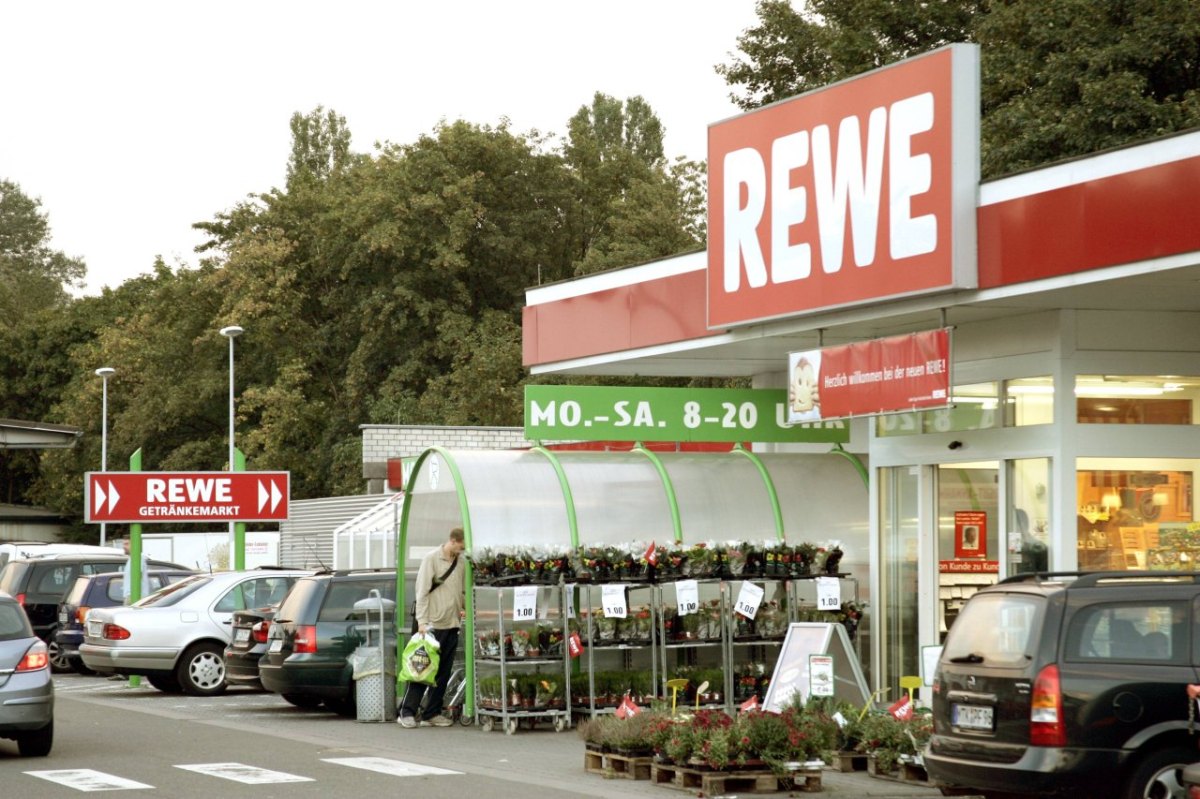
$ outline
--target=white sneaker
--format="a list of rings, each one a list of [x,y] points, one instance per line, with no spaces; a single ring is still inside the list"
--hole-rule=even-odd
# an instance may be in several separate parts
[[[404,728],[416,728],[418,725],[417,720],[411,716],[402,716],[397,719],[397,723]]]
[[[423,727],[429,726],[436,727],[449,727],[453,725],[453,720],[444,715],[439,714],[429,720],[422,720],[419,725]]]

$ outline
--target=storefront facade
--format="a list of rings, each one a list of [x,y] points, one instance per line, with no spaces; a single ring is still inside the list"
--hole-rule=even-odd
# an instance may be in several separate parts
[[[899,676],[920,674],[921,647],[939,644],[962,602],[983,584],[1031,570],[1190,569],[1200,550],[1193,494],[1200,467],[1200,238],[1194,210],[1200,200],[1200,132],[1174,136],[979,184],[977,51],[959,45],[840,85],[714,125],[710,130],[710,250],[529,290],[524,323],[524,362],[536,374],[601,374],[749,377],[757,388],[786,387],[788,353],[933,329],[951,329],[951,392],[946,408],[873,414],[853,420],[850,446],[869,462],[870,680],[897,689]],[[859,159],[839,156],[847,142],[860,142]],[[805,452],[778,445],[755,449]]]

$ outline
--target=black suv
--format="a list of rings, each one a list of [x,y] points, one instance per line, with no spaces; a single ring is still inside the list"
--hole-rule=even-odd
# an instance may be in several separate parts
[[[961,786],[986,795],[1100,796],[1124,799],[1183,796],[1181,770],[1197,759],[1197,737],[1192,734],[1186,685],[1200,682],[1200,637],[1192,633],[1200,617],[1200,573],[1117,572],[1113,573],[1040,573],[1015,576],[978,592],[966,604],[948,634],[933,683],[933,734],[923,759],[931,779],[944,786]]]
[[[340,715],[353,716],[356,710],[350,655],[366,638],[361,627],[365,620],[354,608],[356,602],[367,597],[372,589],[378,590],[381,597],[395,602],[396,574],[394,570],[338,571],[298,579],[277,611],[267,633],[267,649],[258,662],[259,677],[264,688],[298,707],[313,707],[321,703]],[[371,614],[371,624],[378,625],[378,614]],[[393,620],[389,618],[386,627],[391,629]],[[389,638],[389,646],[395,646],[394,638]]]
[[[59,554],[36,557],[11,559],[0,571],[0,591],[12,594],[24,608],[36,635],[48,644],[52,666],[55,671],[69,671],[70,664],[60,651],[55,635],[58,625],[58,607],[78,576],[121,571],[127,559],[125,555],[114,550],[113,555],[95,554]],[[150,568],[188,571],[186,567],[173,563],[149,559],[148,564]]]

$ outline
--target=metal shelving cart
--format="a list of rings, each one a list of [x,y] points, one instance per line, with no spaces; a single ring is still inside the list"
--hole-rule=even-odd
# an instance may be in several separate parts
[[[565,656],[567,634],[566,589],[561,583],[557,585],[513,586],[477,586],[474,590],[474,623],[476,655],[476,717],[483,731],[491,731],[498,724],[508,734],[515,733],[523,721],[531,726],[540,721],[549,721],[557,732],[570,727],[570,659]],[[535,697],[530,700],[513,686],[518,675],[529,675],[528,668],[534,668],[533,675],[550,675],[544,679],[525,683],[534,686]],[[498,696],[485,696],[482,687],[488,676],[480,676],[480,671],[498,669]],[[531,631],[549,632],[546,645],[550,652],[543,652],[540,638],[534,655],[530,654]],[[545,687],[546,704],[539,705],[536,698],[539,687]],[[550,681],[561,678],[561,691]],[[561,697],[561,706],[556,700],[555,693]],[[529,594],[535,597],[530,605]]]
[[[608,666],[631,675],[640,672],[639,663],[644,663],[650,670],[649,696],[660,697],[657,659],[654,655],[659,633],[659,623],[656,611],[657,586],[646,581],[606,585],[585,583],[577,585],[579,598],[577,613],[580,617],[580,632],[585,644],[585,663],[588,695],[586,706],[581,703],[574,707],[575,712],[593,717],[615,711],[619,696],[612,702],[598,705],[597,666]],[[620,586],[625,615],[619,619],[609,617],[603,599],[605,590],[615,590],[615,586]],[[635,702],[648,697],[634,697]]]

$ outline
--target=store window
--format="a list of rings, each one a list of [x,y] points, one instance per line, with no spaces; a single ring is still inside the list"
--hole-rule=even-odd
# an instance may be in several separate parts
[[[1159,376],[1131,375],[1078,375],[1075,387],[1078,422],[1082,424],[1155,424],[1184,425],[1197,424],[1197,402],[1200,398],[1200,378],[1173,375]]]
[[[1193,503],[1193,490],[1200,467],[1200,459],[1082,458],[1077,461],[1077,545],[1078,567],[1083,571],[1152,569],[1189,571],[1195,569],[1200,558],[1200,527],[1197,523]]]
[[[1053,423],[1054,386],[1052,376],[1043,376],[1010,380],[1005,383],[1006,399],[1006,408],[1005,425],[1012,427]]]
[[[1049,570],[1051,561],[1049,523],[1052,518],[1050,503],[1051,492],[1049,488],[1050,460],[1042,458],[1012,460],[1008,462],[1008,473],[1010,501],[1006,548],[1007,570],[1008,575]]]
[[[995,382],[980,383],[955,386],[952,393],[952,403],[949,407],[930,410],[881,415],[877,419],[877,437],[888,437],[987,429],[1000,426],[999,413],[999,384]]]

